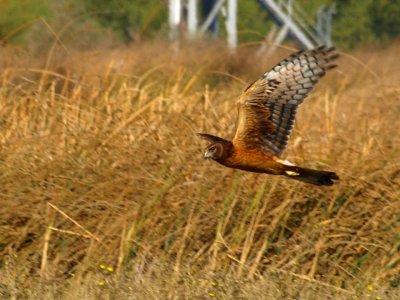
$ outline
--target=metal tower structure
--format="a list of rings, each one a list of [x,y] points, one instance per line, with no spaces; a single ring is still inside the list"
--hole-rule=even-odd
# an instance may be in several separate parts
[[[313,24],[313,18],[308,15],[294,0],[282,0],[278,1],[270,0],[256,0],[261,6],[270,16],[276,25],[281,28],[281,36],[283,31],[285,33],[283,38],[278,36],[275,42],[276,44],[280,44],[283,40],[288,35],[298,41],[302,48],[309,49],[322,44],[331,46],[331,28],[332,16],[335,12],[334,6],[326,7],[321,7],[318,11],[316,24]]]
[[[237,47],[237,8],[238,10],[237,0],[169,0],[169,18],[170,38],[175,39],[178,35],[180,26],[184,25],[186,31],[189,38],[195,38],[204,35],[208,33],[213,36],[216,36],[218,32],[218,14],[221,13],[225,19],[225,25],[228,36],[228,46],[233,49]],[[203,19],[201,23],[198,22],[198,10],[200,1],[201,3],[201,12]]]
[[[169,0],[169,14],[170,36],[173,39],[177,37],[180,25],[186,31],[189,38],[195,38],[210,32],[214,35],[217,35],[218,25],[218,16],[220,12],[225,20],[225,26],[227,33],[228,46],[233,49],[237,46],[237,22],[238,0]],[[276,26],[280,29],[274,40],[273,44],[278,45],[283,42],[286,37],[290,37],[296,40],[303,49],[311,49],[318,45],[324,44],[329,46],[332,44],[331,37],[331,28],[332,16],[335,12],[334,7],[321,7],[318,11],[315,25],[314,18],[308,16],[294,0],[256,0],[262,9],[269,15]],[[201,12],[203,17],[201,22],[198,21],[199,2],[201,1]]]

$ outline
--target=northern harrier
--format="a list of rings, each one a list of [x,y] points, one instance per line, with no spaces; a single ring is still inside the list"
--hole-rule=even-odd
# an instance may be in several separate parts
[[[331,185],[340,178],[333,172],[315,170],[299,167],[278,158],[287,146],[288,139],[293,127],[297,108],[312,90],[319,80],[329,70],[335,67],[331,62],[338,57],[333,48],[322,46],[316,49],[296,52],[283,60],[257,80],[250,85],[239,98],[237,103],[238,113],[236,128],[236,133],[232,141],[204,133],[198,135],[212,143],[207,146],[204,156],[206,160],[210,158],[227,167],[253,172],[284,176],[301,181],[317,185]]]

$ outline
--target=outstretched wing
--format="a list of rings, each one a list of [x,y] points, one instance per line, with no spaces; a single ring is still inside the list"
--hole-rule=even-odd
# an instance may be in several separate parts
[[[286,146],[293,127],[297,108],[312,90],[321,77],[325,75],[326,71],[337,66],[330,63],[337,58],[338,54],[334,53],[334,48],[328,48],[322,45],[321,47],[311,50],[297,52],[283,60],[260,78],[249,86],[239,98],[238,103],[238,111],[237,128],[233,143],[245,149],[258,150],[271,153],[278,156],[282,153]]]

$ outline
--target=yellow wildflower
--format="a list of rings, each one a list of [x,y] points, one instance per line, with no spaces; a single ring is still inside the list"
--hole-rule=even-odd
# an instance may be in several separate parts
[[[101,264],[98,266],[102,269],[105,269],[105,265]]]
[[[107,267],[107,271],[112,272],[114,271],[113,267]]]
[[[99,281],[98,284],[100,286],[105,286],[105,281]]]

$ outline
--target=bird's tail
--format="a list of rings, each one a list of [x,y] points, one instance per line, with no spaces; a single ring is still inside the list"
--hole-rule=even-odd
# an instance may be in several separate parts
[[[337,174],[333,172],[326,171],[322,171],[310,169],[293,166],[286,166],[284,175],[293,179],[304,182],[312,184],[317,185],[329,186],[335,184],[334,180],[338,180],[339,178]]]

